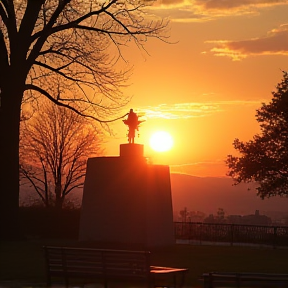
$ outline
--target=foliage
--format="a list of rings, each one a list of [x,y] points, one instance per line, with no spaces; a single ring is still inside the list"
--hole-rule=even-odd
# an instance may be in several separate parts
[[[242,182],[255,182],[259,185],[257,187],[258,195],[262,198],[279,195],[288,195],[288,76],[287,72],[283,72],[283,80],[276,86],[277,90],[271,94],[273,95],[271,102],[267,104],[263,103],[261,108],[256,112],[256,118],[260,125],[261,133],[254,136],[252,140],[245,142],[235,139],[233,144],[235,149],[239,152],[240,156],[227,155],[226,163],[229,169],[228,176],[232,177],[237,185]]]
[[[218,208],[217,212],[216,221],[218,223],[225,223],[226,221],[226,213],[224,209],[222,208]]]
[[[191,211],[187,210],[187,207],[184,207],[184,209],[179,211],[179,216],[173,221],[190,222],[201,222],[203,221],[205,217],[205,213],[200,211]]]
[[[20,146],[20,170],[23,182],[31,184],[46,207],[54,206],[61,209],[67,195],[76,188],[82,188],[83,186],[86,169],[86,164],[88,157],[99,155],[102,151],[101,146],[101,137],[98,131],[91,125],[90,121],[67,109],[48,102],[40,108],[41,113],[36,114],[32,119],[22,122]]]

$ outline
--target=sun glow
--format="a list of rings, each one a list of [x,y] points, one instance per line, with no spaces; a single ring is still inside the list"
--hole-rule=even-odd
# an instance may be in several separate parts
[[[159,152],[163,152],[167,151],[171,149],[173,145],[173,139],[171,135],[167,132],[163,131],[158,131],[154,133],[153,133],[151,137],[149,142],[150,146],[154,151]]]

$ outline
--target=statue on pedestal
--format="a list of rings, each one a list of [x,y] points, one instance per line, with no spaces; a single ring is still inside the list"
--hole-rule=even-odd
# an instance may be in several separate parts
[[[127,119],[122,121],[124,122],[124,124],[128,126],[128,142],[134,144],[134,142],[136,130],[138,131],[139,129],[139,124],[145,121],[139,121],[138,119],[138,115],[132,110],[134,109],[130,109],[129,113],[126,114],[126,116],[128,115]]]

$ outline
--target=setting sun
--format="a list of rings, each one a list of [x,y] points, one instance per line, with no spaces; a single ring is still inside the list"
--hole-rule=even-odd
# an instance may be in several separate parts
[[[167,151],[171,149],[173,145],[173,141],[172,137],[168,132],[162,131],[158,131],[154,133],[153,133],[150,139],[149,144],[150,142],[150,147],[155,151],[159,152],[163,152]]]

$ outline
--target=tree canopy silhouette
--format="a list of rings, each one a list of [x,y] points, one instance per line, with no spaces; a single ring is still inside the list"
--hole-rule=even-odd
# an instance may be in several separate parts
[[[277,86],[275,92],[271,92],[273,96],[271,102],[267,104],[263,103],[261,108],[256,113],[256,120],[260,123],[261,133],[254,136],[252,140],[245,142],[235,139],[233,144],[235,149],[239,152],[240,156],[227,155],[226,163],[229,169],[228,176],[231,176],[237,185],[241,182],[257,182],[257,187],[258,195],[262,198],[279,195],[288,195],[288,76],[287,72],[283,72],[283,79]]]
[[[116,110],[126,103],[125,98],[121,92],[121,87],[129,75],[125,69],[119,65],[121,69],[117,70],[115,62],[122,57],[121,49],[131,42],[136,44],[140,49],[144,49],[144,45],[148,38],[159,38],[165,41],[166,35],[167,22],[149,15],[145,5],[154,1],[114,0],[28,0],[24,1],[12,0],[1,0],[0,6],[0,135],[0,239],[14,239],[19,236],[18,221],[19,183],[19,129],[21,104],[25,97],[46,97],[54,103],[72,110],[81,115],[89,117],[103,123],[113,120]]]

